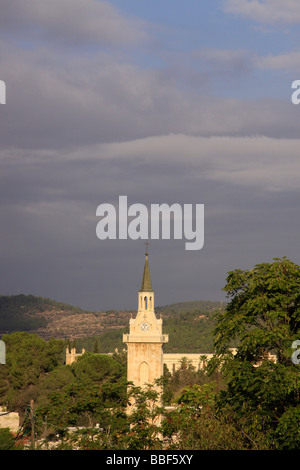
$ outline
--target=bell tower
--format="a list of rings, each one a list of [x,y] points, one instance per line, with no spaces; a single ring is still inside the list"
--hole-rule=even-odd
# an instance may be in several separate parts
[[[129,334],[123,334],[123,342],[127,344],[127,350],[128,354],[127,363],[127,379],[135,385],[142,387],[147,383],[153,384],[155,380],[163,375],[163,344],[168,342],[168,335],[162,333],[162,319],[157,318],[154,311],[154,293],[151,282],[148,258],[148,253],[146,250],[145,257],[146,255],[141,287],[138,293],[138,311],[136,317],[130,319],[129,326]]]

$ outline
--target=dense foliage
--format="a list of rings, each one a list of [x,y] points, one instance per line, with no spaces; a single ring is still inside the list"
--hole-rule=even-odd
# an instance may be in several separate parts
[[[159,382],[162,389],[162,396],[151,386],[141,389],[126,382],[126,353],[121,352],[109,355],[87,352],[71,365],[64,365],[65,341],[51,340],[47,342],[35,335],[23,332],[3,336],[7,352],[7,364],[0,367],[0,404],[6,404],[10,410],[26,411],[30,402],[34,399],[35,433],[39,445],[51,441],[51,446],[58,449],[175,449],[230,450],[299,449],[300,445],[300,365],[292,361],[293,342],[299,340],[300,312],[300,267],[285,258],[255,266],[252,270],[229,272],[225,288],[229,301],[225,311],[217,310],[214,324],[209,314],[205,319],[198,311],[174,314],[186,327],[203,332],[206,324],[214,328],[216,355],[208,364],[206,371],[195,371],[187,359],[182,358],[181,368],[172,374],[166,370]],[[14,448],[15,443],[6,429],[0,436],[0,448]],[[276,354],[276,361],[270,360],[269,353]],[[235,354],[231,349],[233,342],[237,345]],[[26,433],[30,428],[31,422],[26,421]]]
[[[14,436],[10,430],[8,429],[10,428],[0,428],[0,451],[3,450],[14,450],[18,447],[15,445],[15,441]]]
[[[213,331],[215,324],[211,314],[210,316],[204,311],[196,311],[192,312],[181,313],[178,315],[171,316],[164,319],[164,323],[163,330],[169,334],[169,342],[165,345],[164,350],[167,353],[185,352],[188,353],[212,353],[214,349],[213,338]]]
[[[80,308],[59,302],[46,298],[29,295],[20,294],[11,296],[5,295],[0,295],[0,331],[4,332],[21,331],[30,331],[47,325],[47,322],[45,318],[34,316],[35,313],[54,309],[59,310],[74,311],[78,312],[82,311]]]
[[[215,321],[213,317],[215,310],[201,310],[197,309],[184,312],[174,307],[174,310],[171,314],[169,310],[163,316],[163,332],[169,334],[169,341],[164,347],[165,353],[199,353],[199,351],[205,353],[210,353],[214,351],[213,336],[213,332],[215,325]],[[115,351],[117,348],[119,352],[124,349],[123,334],[128,332],[128,327],[105,332],[105,333],[98,336],[83,338],[78,338],[75,344],[79,352],[83,348],[88,351],[93,352],[101,352],[105,353]],[[187,305],[191,304],[187,301]],[[195,305],[200,304],[195,302]]]
[[[165,352],[213,352],[213,330],[215,323],[213,319],[213,314],[221,305],[217,302],[194,301],[179,303],[156,308],[157,315],[162,315],[164,320],[164,331],[169,333],[170,341],[165,347]],[[77,307],[50,299],[31,295],[20,294],[9,296],[0,296],[0,334],[16,331],[30,331],[47,327],[47,319],[37,314],[44,312],[51,311],[83,314],[87,312]],[[107,353],[117,350],[121,351],[124,349],[123,334],[128,332],[128,321],[129,315],[124,312],[108,311],[99,321],[104,327],[103,332],[96,336],[81,337],[76,339],[76,346],[80,352],[83,347],[86,351]],[[82,324],[85,322],[83,315]]]
[[[293,351],[292,346],[293,342],[299,339],[300,329],[300,267],[287,259],[283,258],[257,265],[251,270],[242,271],[238,269],[229,273],[225,289],[230,300],[225,314],[220,313],[217,317],[215,336],[216,353],[220,356],[212,366],[220,368],[228,383],[226,390],[221,392],[219,399],[220,410],[229,405],[240,418],[247,419],[254,426],[259,427],[267,437],[269,446],[284,449],[295,449],[300,447],[299,415],[300,411],[300,373],[299,364],[294,364],[292,360]],[[236,355],[232,355],[229,349],[230,341],[239,336],[239,342]],[[269,353],[276,354],[277,362],[269,361]]]
[[[0,403],[8,403],[11,409],[20,408],[24,403],[28,404],[30,395],[36,387],[40,385],[45,375],[53,371],[55,373],[57,367],[63,364],[65,347],[62,341],[51,339],[48,343],[38,336],[25,332],[16,332],[9,335],[3,335],[1,339],[5,342],[6,348],[6,364],[0,366]]]

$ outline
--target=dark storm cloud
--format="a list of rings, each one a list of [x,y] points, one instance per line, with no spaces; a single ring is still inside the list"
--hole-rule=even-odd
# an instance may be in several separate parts
[[[0,147],[41,148],[61,148],[95,144],[99,142],[110,142],[130,140],[150,136],[174,133],[185,133],[191,135],[246,135],[264,135],[274,137],[298,137],[298,128],[297,121],[298,109],[291,105],[289,95],[286,101],[272,100],[264,100],[252,101],[205,96],[190,90],[181,91],[172,80],[162,78],[158,71],[143,70],[136,66],[116,62],[104,54],[96,55],[93,59],[73,58],[62,64],[62,56],[43,50],[21,52],[13,47],[8,52],[0,45],[4,75],[7,86],[7,106],[1,112]]]
[[[139,287],[145,241],[100,241],[96,236],[96,209],[99,203],[111,202],[117,208],[119,194],[127,194],[129,205],[138,202],[148,206],[152,203],[205,203],[205,242],[203,250],[187,253],[184,249],[184,241],[151,241],[151,271],[158,290],[157,300],[160,304],[192,298],[223,299],[222,289],[227,271],[237,266],[250,268],[253,257],[258,262],[262,259],[289,254],[285,248],[288,237],[291,241],[300,227],[296,218],[290,223],[293,213],[297,211],[291,189],[297,194],[299,167],[297,155],[298,141],[284,142],[266,139],[199,138],[173,135],[115,144],[83,147],[64,153],[64,159],[54,151],[44,152],[42,159],[38,150],[13,156],[11,152],[3,176],[2,190],[6,199],[1,211],[1,219],[6,221],[2,236],[3,263],[10,267],[5,272],[10,273],[12,265],[18,268],[14,280],[28,292],[39,292],[94,309],[134,307],[136,291]],[[4,289],[12,278],[5,276],[3,284]],[[285,166],[280,158],[285,149]],[[130,273],[125,282],[125,273]],[[119,294],[116,298],[116,285]]]
[[[227,271],[236,267],[251,267],[254,263],[285,255],[292,257],[298,244],[299,218],[295,201],[299,195],[299,109],[291,104],[289,82],[285,100],[263,98],[250,101],[246,87],[243,99],[231,94],[239,81],[248,85],[255,66],[260,72],[273,67],[280,68],[288,56],[259,58],[245,49],[237,51],[207,48],[186,55],[163,50],[155,51],[159,60],[156,66],[138,57],[154,54],[154,40],[149,35],[149,24],[125,16],[108,2],[86,0],[20,1],[3,0],[1,4],[0,33],[1,78],[7,84],[7,104],[0,107],[1,251],[1,293],[30,293],[50,297],[92,309],[111,308],[135,308],[143,269],[144,241],[100,241],[96,236],[96,209],[99,204],[109,202],[117,205],[119,195],[127,195],[130,203],[205,203],[205,241],[203,250],[188,253],[184,249],[184,240],[150,241],[150,266],[158,305],[185,300],[221,298]],[[217,86],[225,75],[229,92],[218,94]]]

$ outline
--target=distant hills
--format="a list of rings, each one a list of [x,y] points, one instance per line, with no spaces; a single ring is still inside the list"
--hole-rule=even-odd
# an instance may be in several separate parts
[[[186,301],[184,302],[176,303],[155,308],[155,311],[170,314],[178,314],[187,312],[202,311],[214,311],[219,308],[223,308],[223,303],[215,301]]]
[[[137,311],[121,311],[91,312],[71,305],[46,298],[20,294],[9,296],[4,295],[0,296],[0,335],[17,331],[26,331],[37,334],[47,340],[52,338],[75,341],[80,351],[83,346],[86,350],[96,349],[100,352],[112,352],[117,348],[121,351],[124,347],[122,340],[122,334],[128,331],[129,318]],[[209,301],[188,301],[155,308],[156,313],[162,315],[164,319],[164,331],[169,333],[169,343],[164,346],[165,352],[192,352],[201,350],[210,353],[213,348],[213,338],[212,333],[214,326],[213,314],[223,306],[219,302]]]
[[[125,318],[129,318],[130,314],[121,312],[91,312],[71,305],[46,298],[21,294],[9,296],[4,295],[0,296],[0,334],[16,331],[28,331],[36,333],[47,340],[51,337],[59,339],[71,338],[71,339],[93,335],[102,333],[104,329],[119,328],[126,324]]]
[[[48,311],[72,311],[77,310],[75,307],[46,298],[38,297],[31,295],[20,294],[11,296],[5,295],[0,295],[0,332],[23,331],[28,331],[46,327],[48,322],[42,314]]]

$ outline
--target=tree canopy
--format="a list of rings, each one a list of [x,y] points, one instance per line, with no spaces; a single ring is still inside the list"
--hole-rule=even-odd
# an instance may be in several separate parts
[[[130,388],[126,378],[126,353],[105,355],[87,352],[71,365],[64,365],[65,341],[51,339],[47,342],[36,335],[20,332],[3,336],[7,351],[6,364],[0,367],[0,404],[7,403],[9,409],[24,409],[31,399],[35,400],[36,428],[39,438],[54,438],[59,434],[61,438],[60,448],[67,446],[83,449],[161,449],[254,449],[300,449],[300,365],[292,359],[295,344],[300,340],[300,266],[285,258],[255,265],[251,270],[237,269],[228,273],[224,289],[229,300],[225,311],[218,309],[213,322],[210,317],[205,319],[197,312],[182,312],[177,316],[186,326],[186,333],[190,329],[205,333],[214,325],[215,356],[207,364],[206,370],[196,371],[187,360],[182,360],[180,369],[172,374],[167,370],[160,381],[163,388],[162,401],[158,399],[155,389]],[[14,443],[6,431],[0,437],[0,447],[6,448]],[[128,417],[125,411],[131,396],[136,406]],[[70,425],[80,427],[75,433],[69,434]],[[179,323],[172,318],[169,323],[177,330]],[[162,423],[157,419],[162,414]],[[190,334],[190,342],[195,338]]]
[[[280,448],[295,448],[295,444],[300,447],[299,420],[296,426],[296,418],[299,414],[300,374],[299,366],[292,362],[292,343],[299,338],[300,316],[300,267],[286,258],[281,259],[275,258],[272,263],[257,264],[253,269],[244,271],[237,269],[228,273],[227,283],[224,288],[230,301],[225,312],[217,314],[217,324],[215,330],[215,340],[216,352],[219,357],[212,362],[212,367],[220,367],[227,380],[227,388],[221,392],[221,405],[228,404],[241,416],[248,415],[254,417],[268,436],[271,447],[276,441]],[[231,354],[230,347],[233,339],[238,341],[235,355]],[[270,359],[269,352],[276,356],[275,362]]]

